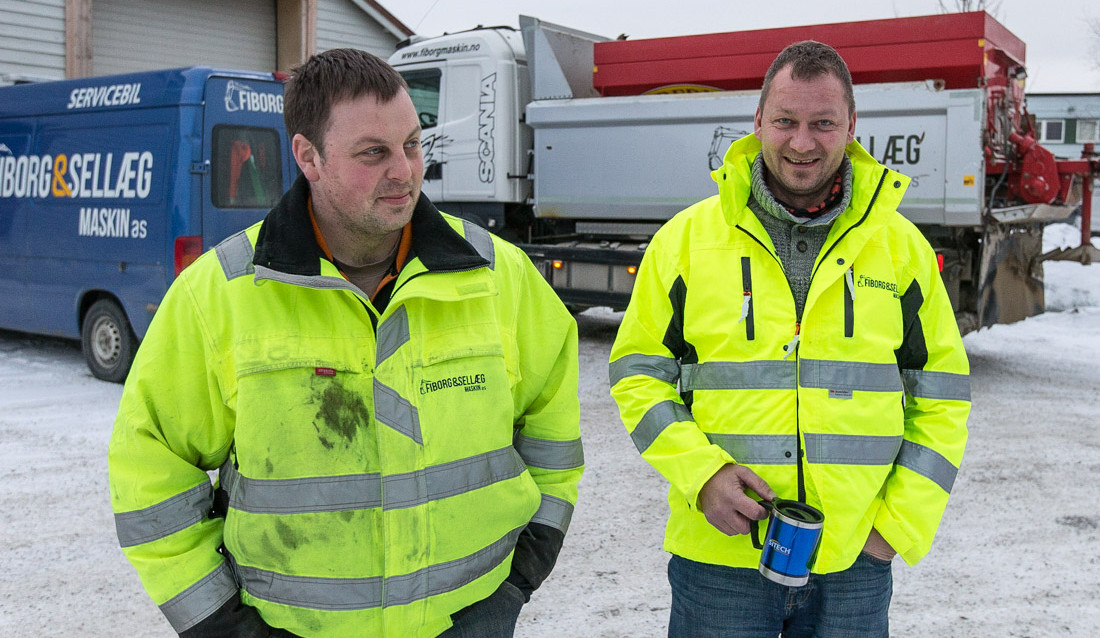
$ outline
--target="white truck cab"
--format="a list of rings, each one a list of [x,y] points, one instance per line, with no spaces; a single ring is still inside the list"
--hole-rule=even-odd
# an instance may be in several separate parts
[[[423,191],[434,202],[446,202],[446,212],[466,217],[497,233],[504,228],[506,210],[527,203],[531,195],[531,184],[528,178],[532,131],[522,122],[522,114],[531,94],[522,39],[518,31],[507,28],[481,28],[434,38],[421,44],[415,40],[392,55],[389,61],[406,79],[423,128],[422,141],[425,164]]]

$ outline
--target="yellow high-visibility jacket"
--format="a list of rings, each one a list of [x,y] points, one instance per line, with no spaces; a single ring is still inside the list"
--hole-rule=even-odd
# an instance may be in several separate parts
[[[826,521],[814,572],[830,573],[852,565],[874,526],[907,563],[914,564],[928,552],[964,451],[970,402],[968,362],[933,250],[915,226],[896,211],[909,179],[877,163],[855,141],[846,148],[853,167],[853,193],[849,207],[835,220],[815,264],[801,323],[797,323],[794,299],[770,237],[749,207],[751,166],[762,146],[751,134],[730,146],[723,166],[712,173],[720,193],[681,212],[662,227],[646,251],[610,359],[610,389],[637,449],[670,483],[665,550],[697,562],[755,568],[761,555],[747,535],[728,537],[709,524],[698,507],[699,490],[726,463],[744,464],[763,478],[781,498],[798,499],[822,510]]]
[[[412,252],[382,313],[323,256],[306,213],[307,184],[303,177],[264,221],[230,238],[188,267],[172,286],[156,314],[127,380],[109,450],[110,490],[120,542],[149,593],[179,633],[195,625],[237,595],[269,624],[303,636],[434,637],[451,626],[450,614],[492,594],[524,552],[554,561],[574,508],[583,462],[579,431],[577,338],[575,321],[522,252],[474,225],[440,213],[423,196],[414,212]],[[207,472],[220,468],[219,487],[227,500],[223,518],[210,512],[217,508]],[[522,574],[536,588],[546,572]]]

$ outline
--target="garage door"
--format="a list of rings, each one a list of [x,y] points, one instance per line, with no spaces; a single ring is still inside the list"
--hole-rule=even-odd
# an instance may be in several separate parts
[[[276,70],[276,25],[274,0],[161,0],[155,3],[144,0],[95,0],[92,4],[93,30],[93,73],[98,75],[196,65],[263,71]]]

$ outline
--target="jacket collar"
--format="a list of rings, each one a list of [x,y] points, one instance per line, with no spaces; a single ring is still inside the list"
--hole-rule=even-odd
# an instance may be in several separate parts
[[[300,174],[296,181],[264,219],[259,232],[253,261],[255,265],[294,275],[319,276],[325,256],[315,237],[309,218],[307,204],[310,194],[309,181]],[[407,264],[415,259],[419,260],[428,271],[449,271],[470,269],[488,265],[488,261],[452,227],[429,199],[421,192],[412,216],[412,246]]]
[[[846,153],[852,164],[852,195],[848,207],[833,224],[847,226],[867,221],[874,222],[882,215],[874,215],[875,219],[871,219],[872,203],[874,211],[896,211],[910,180],[900,173],[889,169],[875,160],[856,140],[846,146]],[[754,134],[750,134],[732,143],[725,156],[723,165],[710,174],[718,185],[723,214],[730,226],[747,223],[753,225],[750,218],[756,219],[746,206],[751,192],[751,178],[752,164],[761,151],[761,142]]]

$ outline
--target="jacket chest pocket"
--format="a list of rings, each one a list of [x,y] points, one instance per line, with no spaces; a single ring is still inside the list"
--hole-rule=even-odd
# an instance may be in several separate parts
[[[795,330],[794,300],[778,262],[769,255],[741,255],[731,253],[716,263],[715,267],[700,269],[688,284],[682,307],[674,309],[674,318],[682,327],[685,341],[695,349],[699,359],[738,361],[782,355],[782,346],[788,343]]]
[[[237,390],[234,402],[237,418],[234,438],[241,473],[252,478],[279,478],[328,474],[351,474],[377,470],[378,462],[371,429],[372,394],[370,370],[363,365],[364,359],[369,360],[373,348],[368,340],[312,337],[306,334],[292,337],[257,339],[236,344],[235,351]]]
[[[887,270],[855,264],[845,270],[838,284],[841,293],[837,295],[840,303],[836,313],[838,327],[845,340],[867,341],[896,347],[901,337],[901,291],[892,270]]]
[[[380,331],[379,363],[375,388],[375,403],[379,421],[425,448],[425,461],[429,463],[458,458],[511,444],[513,413],[512,388],[518,379],[513,342],[505,338],[501,328],[480,313],[463,313],[459,303],[452,313],[408,313],[403,307],[384,323]]]
[[[510,445],[513,433],[513,399],[511,391],[513,374],[509,369],[504,349],[499,343],[472,343],[464,347],[452,349],[411,368],[413,399],[423,423],[432,425],[424,437],[425,446],[439,445],[448,457],[460,458],[465,455],[457,452],[464,449],[476,453]]]

